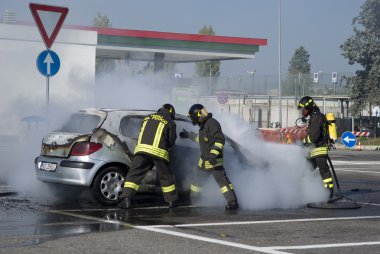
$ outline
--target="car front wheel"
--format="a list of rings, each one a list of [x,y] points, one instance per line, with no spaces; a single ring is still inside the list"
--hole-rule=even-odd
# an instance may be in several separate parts
[[[103,169],[101,171],[95,178],[91,187],[91,193],[94,199],[99,203],[105,206],[109,206],[118,204],[121,200],[121,196],[123,188],[125,178],[127,171],[118,167],[114,166],[110,166]]]

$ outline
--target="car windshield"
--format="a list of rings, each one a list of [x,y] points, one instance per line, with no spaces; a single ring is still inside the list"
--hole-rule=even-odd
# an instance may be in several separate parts
[[[63,132],[74,133],[89,133],[93,131],[98,125],[101,118],[100,116],[87,114],[72,114],[68,122],[65,123],[62,128],[57,131]]]

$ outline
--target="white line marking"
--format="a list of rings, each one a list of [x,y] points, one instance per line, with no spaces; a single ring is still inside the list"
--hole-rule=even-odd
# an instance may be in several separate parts
[[[267,247],[259,247],[243,244],[231,242],[226,241],[222,240],[199,236],[190,234],[172,231],[160,228],[153,227],[147,226],[139,226],[135,227],[137,228],[149,231],[161,233],[171,235],[187,238],[202,241],[214,243],[228,246],[235,247],[243,249],[252,250],[265,253],[276,254],[283,254],[287,252],[280,252]]]
[[[369,205],[376,206],[380,206],[380,204],[372,203],[359,202],[355,202],[362,205]]]
[[[380,174],[380,172],[372,171],[357,170],[341,169],[335,169],[335,171],[341,171],[352,172],[363,173],[367,173]]]
[[[332,160],[333,164],[350,165],[380,165],[380,161],[346,161]]]
[[[267,248],[278,250],[282,250],[301,249],[307,249],[326,248],[346,247],[358,246],[369,245],[380,245],[380,241],[376,241],[372,242],[367,242],[347,243],[342,243],[330,244],[310,245],[290,246],[273,246]]]
[[[265,247],[260,247],[249,245],[231,242],[221,240],[212,238],[205,237],[184,233],[172,231],[164,229],[157,228],[150,226],[136,226],[116,220],[108,220],[86,215],[77,214],[69,212],[56,210],[52,210],[48,212],[61,214],[74,217],[90,220],[106,223],[122,225],[138,229],[147,231],[160,233],[165,234],[191,239],[223,245],[228,246],[244,249],[257,251],[259,252],[273,254],[290,254],[282,251],[273,250],[269,248]],[[175,228],[172,225],[171,228]]]
[[[380,216],[362,216],[358,217],[345,217],[319,218],[303,219],[283,220],[279,220],[257,221],[247,221],[233,222],[211,223],[186,224],[168,225],[162,225],[148,226],[151,227],[159,228],[170,227],[193,227],[214,226],[236,225],[242,225],[261,224],[282,223],[304,222],[326,221],[345,220],[351,220],[372,219],[380,219]]]

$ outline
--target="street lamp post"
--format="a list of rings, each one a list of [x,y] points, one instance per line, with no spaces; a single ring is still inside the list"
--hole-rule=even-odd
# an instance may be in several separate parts
[[[281,0],[279,0],[278,13],[279,11],[278,28],[278,77],[278,87],[279,105],[279,123],[281,128],[282,126],[282,93],[281,74]]]
[[[252,97],[254,93],[254,77],[256,70],[248,70],[247,73],[251,75],[252,75]]]

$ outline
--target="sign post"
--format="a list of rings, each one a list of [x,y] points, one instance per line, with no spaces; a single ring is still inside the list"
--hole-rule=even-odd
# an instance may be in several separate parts
[[[48,110],[49,102],[49,77],[55,75],[58,71],[60,67],[60,61],[58,55],[54,51],[50,50],[61,28],[69,10],[67,7],[63,7],[47,5],[33,3],[29,3],[29,7],[32,15],[43,40],[47,49],[39,54],[36,63],[38,69],[42,75],[46,76],[46,105]]]

